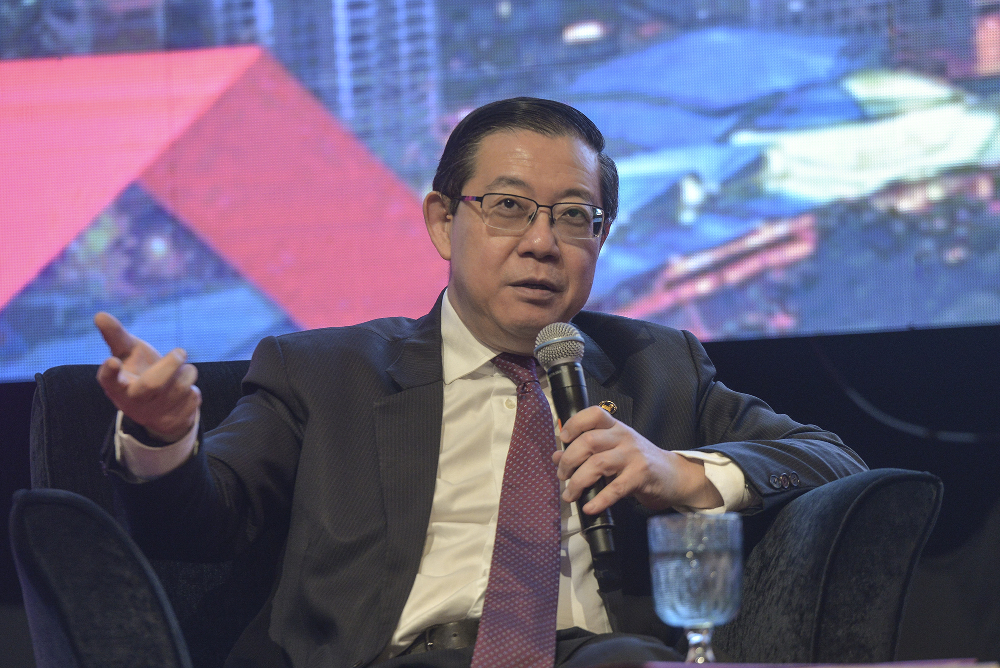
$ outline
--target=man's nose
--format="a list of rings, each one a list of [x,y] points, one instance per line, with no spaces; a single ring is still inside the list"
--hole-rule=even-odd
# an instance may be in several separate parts
[[[550,255],[558,252],[558,240],[555,234],[551,212],[551,208],[540,206],[526,231],[522,234],[521,244],[527,251],[535,253],[542,253],[546,255]]]

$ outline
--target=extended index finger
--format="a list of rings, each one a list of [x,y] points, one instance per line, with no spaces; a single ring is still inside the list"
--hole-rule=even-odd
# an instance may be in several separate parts
[[[127,331],[117,318],[110,314],[102,311],[94,315],[94,322],[108,346],[112,354],[119,359],[126,359],[136,344],[137,339]]]

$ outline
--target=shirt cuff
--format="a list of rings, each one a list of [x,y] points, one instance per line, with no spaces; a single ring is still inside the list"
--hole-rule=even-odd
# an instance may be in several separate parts
[[[194,423],[190,431],[178,441],[161,447],[153,447],[143,444],[133,436],[124,432],[122,426],[124,415],[120,410],[117,415],[114,440],[116,460],[124,466],[135,478],[134,482],[148,482],[167,474],[180,466],[196,453],[198,448],[197,436],[200,419],[200,409],[196,414]]]
[[[698,512],[708,514],[717,514],[727,512],[737,512],[750,506],[753,501],[753,496],[748,487],[743,471],[729,458],[721,453],[698,451],[674,451],[688,459],[703,461],[704,465],[706,478],[716,487],[723,499],[723,505],[713,509],[697,509],[686,507],[677,507],[677,510],[685,512]]]

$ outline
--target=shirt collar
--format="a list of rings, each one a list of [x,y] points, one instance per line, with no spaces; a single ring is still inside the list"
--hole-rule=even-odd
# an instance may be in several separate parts
[[[442,300],[441,314],[442,360],[443,381],[446,385],[462,377],[478,371],[485,365],[490,364],[489,368],[482,370],[483,375],[493,375],[496,371],[490,361],[501,352],[492,349],[482,343],[474,336],[461,319],[451,304],[446,290]]]

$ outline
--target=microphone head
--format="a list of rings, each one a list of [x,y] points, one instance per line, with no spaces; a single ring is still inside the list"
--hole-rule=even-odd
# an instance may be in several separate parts
[[[534,353],[536,358],[546,371],[555,364],[562,362],[574,362],[578,363],[583,359],[585,345],[583,337],[576,327],[569,323],[557,322],[548,325],[541,330],[536,338]]]

